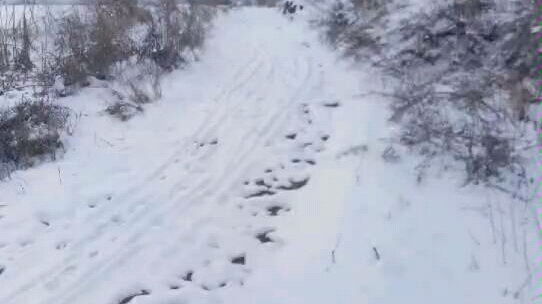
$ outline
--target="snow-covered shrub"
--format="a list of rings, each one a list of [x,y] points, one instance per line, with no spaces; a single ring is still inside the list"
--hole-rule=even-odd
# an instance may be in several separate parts
[[[464,163],[467,175],[466,183],[492,182],[504,182],[507,175],[520,173],[522,169],[521,147],[527,146],[524,136],[526,131],[509,116],[506,102],[497,103],[493,101],[498,98],[489,82],[476,79],[483,79],[480,74],[478,78],[461,75],[461,79],[455,79],[457,86],[450,91],[437,91],[433,83],[416,84],[410,81],[405,81],[400,89],[396,91],[397,99],[392,103],[393,119],[401,124],[403,128],[399,139],[402,144],[410,147],[429,158],[445,155],[450,155]]]
[[[327,14],[320,20],[319,25],[324,28],[324,39],[333,46],[337,46],[340,42],[345,32],[358,21],[359,17],[352,3],[348,1],[338,1],[340,0],[334,2],[328,10]]]
[[[196,51],[201,49],[204,45],[206,34],[210,26],[210,23],[215,13],[212,7],[197,5],[191,5],[181,10],[181,20],[183,21],[179,38],[177,42],[176,47],[182,54],[188,52],[192,54],[197,61],[198,59]]]
[[[386,5],[387,1],[381,0],[337,0],[331,4],[322,18],[315,23],[323,29],[323,39],[331,46],[342,51],[347,56],[362,57],[371,55],[379,52],[383,43],[381,31],[382,28],[381,19],[386,12]]]
[[[197,4],[180,5],[174,0],[160,0],[159,4],[153,11],[153,21],[151,25],[147,27],[145,36],[138,48],[139,59],[150,58],[159,66],[163,69],[169,71],[173,69],[178,68],[192,59],[197,60],[197,52],[202,49],[205,41],[205,37],[215,12],[212,6]]]
[[[115,79],[112,85],[111,92],[114,99],[106,109],[105,112],[124,121],[143,111],[143,105],[154,101],[161,97],[161,92],[160,79],[163,73],[163,69],[150,59],[138,60],[135,56],[128,60],[115,64],[114,71]]]
[[[34,37],[35,27],[31,26],[30,21],[33,11],[29,8],[25,7],[22,15],[15,14],[15,5],[10,8],[6,5],[0,13],[0,72],[5,72],[9,70],[17,71],[25,73],[31,70],[34,66],[30,56],[30,52],[32,48],[32,44]]]
[[[135,53],[132,42],[129,38],[127,31],[139,22],[143,23],[153,21],[149,13],[139,6],[137,0],[94,0],[94,21],[92,25],[91,36],[92,45],[89,51],[89,56],[91,63],[90,68],[94,75],[100,76],[109,74],[109,68],[116,62],[125,60]]]
[[[402,82],[391,105],[392,115],[391,120],[401,125],[400,142],[423,155],[426,159],[419,168],[426,169],[432,161],[450,156],[463,163],[466,174],[466,183],[483,183],[487,185],[495,185],[514,194],[528,186],[528,178],[525,171],[526,162],[525,149],[537,142],[529,125],[519,119],[528,120],[528,108],[536,93],[527,87],[534,76],[529,69],[536,58],[531,53],[529,10],[520,6],[505,12],[496,11],[493,4],[473,1],[481,8],[467,14],[468,18],[445,5],[432,12],[417,15],[404,22],[397,32],[393,33],[398,42],[382,61],[387,69]]]
[[[30,50],[32,46],[30,35],[30,30],[28,24],[28,20],[26,14],[23,14],[22,20],[21,31],[21,46],[16,52],[14,60],[14,67],[16,71],[28,72],[35,66],[30,58]]]
[[[91,47],[91,26],[79,11],[74,10],[59,20],[57,33],[54,44],[56,61],[50,76],[54,77],[55,74],[63,77],[66,85],[71,85],[85,81],[90,72],[90,64],[89,51]]]
[[[60,138],[63,130],[68,120],[69,112],[66,108],[56,105],[51,102],[42,99],[36,100],[23,99],[23,101],[17,105],[0,112],[0,166],[15,169],[26,168],[32,166],[38,157],[43,157],[49,154],[54,161],[58,149],[63,148],[63,144]],[[7,177],[0,175],[0,179]]]

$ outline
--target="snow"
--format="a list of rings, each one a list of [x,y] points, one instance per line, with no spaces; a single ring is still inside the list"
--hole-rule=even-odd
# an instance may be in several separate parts
[[[292,303],[534,303],[536,279],[527,276],[536,271],[537,236],[532,207],[481,187],[459,188],[460,179],[454,171],[430,176],[418,185],[413,167],[418,159],[396,146],[401,160],[390,165],[380,156],[389,144],[384,139],[395,133],[394,126],[387,123],[386,98],[366,93],[391,89],[375,68],[342,60],[319,43],[316,31],[306,21],[317,10],[305,2],[306,8],[290,21],[273,8],[240,8],[219,16],[202,60],[164,78],[161,101],[145,106],[145,112],[123,123],[102,113],[112,97],[99,83],[60,101],[80,114],[73,137],[65,137],[67,152],[59,161],[12,174],[12,179],[0,184],[0,266],[0,303],[113,303],[146,303]],[[282,190],[304,180],[307,184],[295,190]],[[274,194],[245,198],[267,189]],[[326,107],[324,103],[340,101],[339,107]],[[294,140],[285,136],[296,133]]]

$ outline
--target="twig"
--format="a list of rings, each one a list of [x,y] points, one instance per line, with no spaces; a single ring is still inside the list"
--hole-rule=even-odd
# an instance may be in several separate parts
[[[503,264],[506,265],[507,263],[506,259],[505,250],[506,239],[504,225],[503,214],[499,201],[497,201],[498,205],[498,210],[500,214],[500,219],[501,239],[501,246],[502,250]]]
[[[517,194],[512,193],[512,191],[506,189],[501,186],[489,183],[486,183],[485,186],[492,188],[511,195],[515,197],[514,198],[525,203],[527,203],[531,202],[532,199],[530,198],[526,198]]]
[[[340,243],[341,239],[341,235],[339,235],[337,239],[336,243],[333,250],[332,251],[332,264],[335,264],[336,263],[335,254],[336,249],[337,251],[338,246]]]
[[[496,237],[494,220],[493,215],[493,210],[491,201],[487,197],[488,202],[489,214],[490,223],[491,227],[493,242],[495,245],[496,243]]]
[[[477,239],[475,237],[470,230],[469,228],[468,231],[468,232],[471,238],[476,245],[479,246],[481,245],[480,241]]]
[[[512,202],[510,205],[510,214],[512,229],[513,242],[516,253],[519,253],[517,238],[516,221],[514,209],[514,205]]]
[[[375,248],[377,247],[372,247],[373,251],[374,251],[376,260],[380,260],[380,255],[377,249]]]
[[[57,168],[58,171],[59,181],[62,186],[62,181],[60,168]]]
[[[528,255],[527,250],[527,244],[526,229],[523,229],[523,255],[525,263],[526,269],[529,273],[530,274],[532,275],[531,267],[530,267]]]

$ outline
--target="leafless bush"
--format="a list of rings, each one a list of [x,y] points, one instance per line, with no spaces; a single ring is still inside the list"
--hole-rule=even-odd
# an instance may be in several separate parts
[[[482,183],[495,186],[515,195],[528,187],[523,148],[532,146],[536,139],[527,137],[527,124],[519,120],[528,120],[528,107],[536,92],[531,91],[528,85],[532,76],[528,68],[536,61],[529,36],[531,18],[528,10],[513,8],[502,15],[494,9],[495,4],[476,1],[456,2],[450,6],[441,6],[432,12],[424,13],[405,21],[393,35],[393,40],[399,42],[387,54],[383,66],[403,82],[394,94],[391,120],[401,125],[400,143],[423,155],[425,160],[417,167],[421,172],[450,156],[462,163],[466,174],[465,183]],[[463,10],[458,10],[457,5],[464,5]]]
[[[209,6],[198,4],[190,4],[181,6],[174,0],[161,0],[155,12],[156,17],[147,32],[143,45],[139,50],[139,58],[150,58],[165,70],[170,70],[178,68],[189,60],[187,56],[192,55],[197,61],[197,56],[196,51],[204,47],[205,37],[214,14],[214,9]]]
[[[105,109],[105,112],[124,121],[128,120],[138,113],[143,112],[143,105],[152,102],[161,97],[160,79],[164,71],[153,61],[149,59],[138,61],[134,58],[117,64],[114,69],[115,76],[114,87],[111,92],[115,99],[112,104]]]
[[[380,30],[383,26],[380,24],[381,18],[386,12],[386,1],[378,0],[359,0],[357,1],[338,1],[334,2],[323,17],[315,23],[323,29],[323,39],[330,45],[343,51],[346,56],[353,56],[357,57],[370,56],[371,54],[378,53],[382,45]]]
[[[325,16],[323,16],[321,20],[318,20],[317,24],[324,29],[323,35],[325,40],[331,45],[335,47],[338,45],[346,31],[358,21],[358,17],[350,2],[336,1],[330,8]]]
[[[138,105],[148,103],[160,98],[161,96],[161,89],[160,82],[163,71],[156,63],[149,59],[138,61],[132,59],[118,64],[115,66],[115,76],[118,87],[117,91],[121,94],[128,97],[130,101]]]
[[[181,51],[189,51],[197,58],[195,51],[202,48],[204,45],[206,33],[209,27],[211,21],[214,15],[213,9],[209,7],[198,5],[190,5],[190,6],[182,10],[182,19],[184,22],[179,42],[179,47]]]
[[[30,50],[32,46],[31,43],[30,32],[27,20],[26,14],[23,14],[21,34],[22,38],[22,44],[20,48],[17,52],[15,58],[15,70],[21,71],[26,73],[32,69],[34,65],[30,58]]]
[[[65,126],[69,116],[69,111],[65,108],[42,99],[38,100],[32,100],[24,99],[21,103],[0,113],[0,164],[4,167],[15,169],[27,168],[34,165],[37,157],[42,157],[49,154],[54,161],[58,149],[63,148],[63,144],[60,138],[61,132]],[[0,176],[1,179],[7,176]]]
[[[127,59],[132,53],[132,46],[126,34],[127,30],[135,24],[137,17],[145,14],[139,13],[139,8],[136,0],[95,0],[94,5],[94,21],[92,26],[91,35],[92,46],[89,50],[89,57],[92,64],[89,68],[91,69],[94,75],[103,77],[109,74],[109,69],[113,63]]]
[[[26,73],[30,71],[34,66],[30,56],[30,52],[32,48],[32,41],[34,36],[34,32],[30,25],[30,19],[32,16],[32,10],[25,7],[21,18],[15,11],[15,6],[11,6],[11,12],[7,4],[2,12],[0,10],[0,72],[5,72],[10,69]]]
[[[525,126],[519,123],[510,115],[506,102],[497,102],[498,96],[492,86],[492,78],[481,75],[462,75],[445,79],[452,83],[453,91],[437,92],[435,82],[429,82],[416,84],[411,80],[405,80],[402,87],[396,91],[396,98],[392,105],[393,120],[401,124],[402,130],[399,137],[400,143],[409,147],[425,157],[424,165],[418,166],[422,170],[426,169],[434,159],[444,156],[450,156],[463,163],[467,175],[464,183],[483,183],[506,184],[515,188],[527,186],[527,178],[525,174],[525,161],[521,156],[522,148],[530,143],[525,137]]]
[[[56,71],[53,71],[52,75],[61,75],[65,81],[65,85],[71,85],[85,81],[90,72],[90,66],[92,63],[89,57],[89,51],[91,47],[91,27],[84,19],[82,15],[79,11],[75,10],[63,18],[59,22],[58,31],[55,39]]]

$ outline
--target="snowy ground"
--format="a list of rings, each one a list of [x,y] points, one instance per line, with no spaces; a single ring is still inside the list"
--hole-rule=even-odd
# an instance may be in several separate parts
[[[531,209],[505,196],[478,188],[457,188],[460,180],[451,173],[417,183],[412,168],[415,160],[403,152],[397,164],[384,162],[381,155],[387,145],[383,139],[395,131],[386,122],[386,99],[364,93],[389,89],[374,68],[347,65],[317,42],[317,32],[307,27],[308,8],[290,22],[273,8],[240,8],[218,18],[204,58],[186,70],[175,72],[164,81],[163,100],[149,106],[144,114],[122,123],[100,112],[111,97],[98,86],[61,101],[82,114],[63,160],[15,173],[10,181],[0,184],[0,304],[147,303],[179,304],[184,303],[352,303],[455,303],[535,303],[536,279],[527,275],[536,271],[536,230]]]

